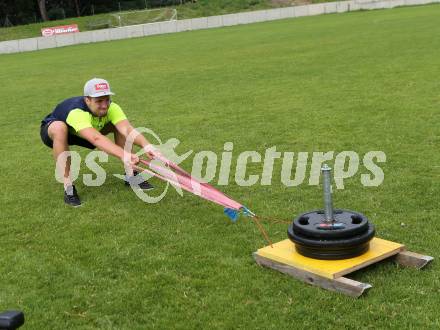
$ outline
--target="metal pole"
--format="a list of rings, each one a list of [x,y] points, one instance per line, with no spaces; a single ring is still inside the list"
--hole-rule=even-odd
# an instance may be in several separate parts
[[[331,178],[331,168],[326,164],[324,164],[324,165],[321,169],[323,177],[323,190],[324,202],[325,218],[325,222],[333,222],[334,220],[333,209],[332,197]]]

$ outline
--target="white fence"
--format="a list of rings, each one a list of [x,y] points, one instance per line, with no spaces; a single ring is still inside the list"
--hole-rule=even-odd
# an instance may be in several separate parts
[[[356,0],[352,1],[345,1],[324,3],[274,9],[239,13],[182,20],[176,20],[114,28],[59,35],[48,37],[40,37],[0,42],[0,54],[24,52],[50,48],[62,47],[71,45],[98,42],[148,36],[162,34],[237,25],[283,19],[332,13],[339,13],[351,11],[390,8],[401,6],[421,5],[435,3],[440,3],[440,0],[384,0],[380,1],[362,0]]]

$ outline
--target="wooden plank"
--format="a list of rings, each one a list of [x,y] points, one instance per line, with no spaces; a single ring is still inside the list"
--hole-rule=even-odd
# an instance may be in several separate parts
[[[258,264],[281,272],[296,278],[306,283],[326,289],[331,291],[343,293],[344,294],[356,298],[360,296],[365,292],[372,287],[370,284],[360,282],[342,277],[331,279],[315,274],[311,272],[288,265],[260,256],[256,251],[253,255]]]
[[[370,265],[378,262],[400,253],[404,248],[404,246],[397,247],[397,246],[387,251],[382,251],[382,253],[364,259],[363,262],[344,269],[339,272],[335,273],[335,277],[346,275],[355,271],[366,267]],[[370,253],[368,252],[362,256],[366,256]],[[390,242],[393,243],[395,242]]]
[[[420,269],[424,267],[431,262],[434,258],[430,256],[424,255],[419,254],[414,252],[404,250],[400,252],[396,255],[395,260],[399,265],[407,267],[411,267],[415,268]]]
[[[360,256],[352,258],[339,260],[322,260],[304,257],[297,252],[294,244],[288,239],[275,243],[271,246],[267,246],[257,251],[260,256],[306,271],[331,279],[335,279],[392,256],[398,253],[404,249],[404,245],[374,237],[371,242],[369,251]]]

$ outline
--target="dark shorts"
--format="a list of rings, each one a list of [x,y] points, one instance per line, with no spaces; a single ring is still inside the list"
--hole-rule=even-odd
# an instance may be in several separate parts
[[[76,145],[84,147],[90,149],[95,149],[95,146],[86,140],[76,135],[68,133],[68,145]],[[51,138],[49,137],[48,133],[48,129],[50,125],[53,121],[45,124],[42,124],[40,130],[40,136],[42,140],[45,145],[51,148],[53,148],[53,142]]]

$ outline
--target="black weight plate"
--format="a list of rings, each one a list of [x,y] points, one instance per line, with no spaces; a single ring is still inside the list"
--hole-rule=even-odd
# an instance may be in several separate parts
[[[298,253],[307,257],[318,259],[334,260],[351,258],[363,254],[368,250],[370,240],[374,237],[375,231],[373,224],[369,224],[367,232],[363,234],[357,235],[351,238],[335,239],[330,240],[312,239],[292,234],[288,230],[288,235],[290,240],[295,243],[295,246]]]
[[[368,227],[366,232],[347,238],[331,238],[327,239],[313,238],[305,236],[301,234],[297,234],[291,230],[291,226],[289,226],[288,232],[288,236],[291,241],[295,243],[301,244],[309,247],[324,248],[340,248],[351,247],[365,243],[372,239],[374,237],[375,231],[374,225],[368,222]]]
[[[351,258],[356,257],[363,254],[368,251],[369,247],[369,242],[349,248],[329,249],[322,249],[304,246],[299,244],[295,244],[296,249],[298,253],[302,255],[310,258],[326,260],[338,260]]]
[[[316,210],[304,213],[294,219],[289,229],[294,233],[302,236],[306,236],[312,238],[328,239],[335,238],[348,238],[367,231],[368,229],[368,220],[366,216],[357,212],[349,210],[334,210],[334,217],[335,223],[344,227],[324,230],[318,227],[323,224],[325,220],[325,216],[323,210]]]

